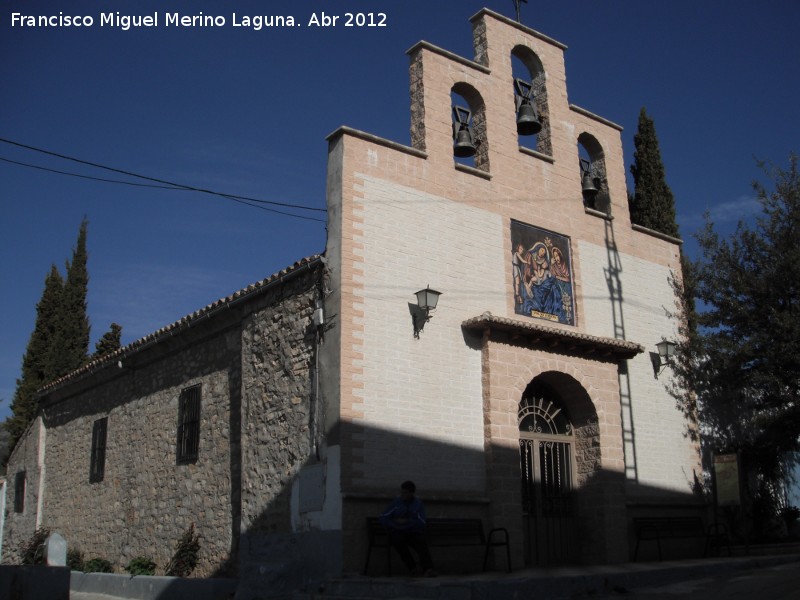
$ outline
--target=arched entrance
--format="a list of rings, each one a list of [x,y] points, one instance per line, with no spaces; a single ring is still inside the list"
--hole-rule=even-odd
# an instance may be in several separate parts
[[[541,566],[570,563],[577,561],[575,488],[577,484],[575,450],[575,430],[565,403],[560,395],[552,386],[537,378],[528,385],[519,404],[518,413],[525,558],[526,565]]]

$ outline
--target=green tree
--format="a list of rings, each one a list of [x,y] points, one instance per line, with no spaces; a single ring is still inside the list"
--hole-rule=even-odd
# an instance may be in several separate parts
[[[87,297],[89,277],[87,267],[86,239],[88,222],[85,218],[80,225],[78,239],[71,259],[66,266],[66,279],[60,306],[60,327],[56,334],[52,347],[55,354],[53,358],[54,369],[60,376],[79,368],[86,362],[88,355],[90,332],[89,320],[87,314]]]
[[[671,277],[671,283],[676,297],[676,311],[670,314],[678,324],[678,333],[676,359],[673,365],[674,376],[671,383],[670,391],[678,400],[679,407],[683,410],[687,419],[687,434],[693,441],[700,441],[699,419],[696,390],[697,384],[695,380],[698,375],[696,368],[699,350],[698,329],[698,314],[696,300],[698,293],[698,279],[697,266],[685,254],[681,254],[681,266],[680,277]]]
[[[122,327],[116,323],[112,323],[108,332],[105,333],[96,344],[94,358],[98,358],[111,353],[117,350],[121,347],[121,335]]]
[[[6,465],[10,451],[9,447],[10,443],[10,434],[8,430],[0,426],[0,465]]]
[[[750,492],[757,501],[777,509],[780,503],[778,491],[786,476],[785,452],[800,450],[800,268],[800,178],[797,155],[791,155],[788,169],[761,165],[770,180],[770,187],[755,182],[754,189],[761,207],[760,215],[753,224],[741,222],[730,237],[721,237],[710,220],[698,235],[702,256],[692,264],[691,271],[700,308],[696,311],[697,331],[680,346],[676,374],[681,382],[696,394],[698,411],[705,435],[716,450],[739,451],[758,484]],[[694,411],[692,396],[685,394],[679,398],[685,411]]]
[[[89,339],[89,322],[86,309],[86,300],[88,285],[86,241],[88,223],[85,218],[80,225],[78,238],[70,261],[66,265],[66,281],[53,264],[45,282],[45,287],[37,307],[36,322],[23,358],[21,376],[17,381],[17,386],[11,406],[12,414],[3,424],[10,435],[10,445],[12,449],[38,412],[37,389],[85,364],[87,358]]]
[[[45,281],[44,289],[37,307],[35,326],[28,343],[22,362],[21,376],[17,381],[17,385],[11,406],[12,416],[8,418],[4,424],[10,435],[9,445],[12,449],[36,413],[38,408],[35,394],[38,389],[56,376],[52,358],[53,353],[52,342],[60,327],[61,305],[64,284],[63,279],[55,265],[53,265]]]
[[[630,168],[634,183],[634,194],[628,198],[631,222],[674,237],[679,236],[676,218],[674,197],[667,183],[654,123],[643,106],[639,115],[637,132],[634,136],[634,161]]]

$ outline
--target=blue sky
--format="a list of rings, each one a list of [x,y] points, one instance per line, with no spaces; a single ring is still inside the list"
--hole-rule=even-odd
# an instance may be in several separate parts
[[[324,208],[326,135],[344,124],[404,143],[409,143],[408,48],[421,39],[472,59],[470,17],[484,6],[513,17],[514,0],[197,0],[190,2],[175,0],[1,0],[0,5],[0,138],[165,180],[270,201]],[[522,7],[522,23],[565,44],[569,101],[622,125],[626,166],[631,164],[638,111],[644,105],[655,121],[669,183],[676,197],[679,224],[690,254],[697,251],[691,239],[707,209],[725,231],[754,212],[751,182],[760,176],[755,157],[785,164],[800,132],[800,54],[795,43],[800,1],[672,0],[659,2],[638,0],[532,1]],[[0,360],[0,419],[6,418],[46,275],[53,262],[61,268],[70,255],[82,217],[89,219],[91,349],[113,321],[123,325],[123,343],[130,342],[325,247],[324,212],[292,211],[310,219],[293,218],[200,193],[121,185],[60,175],[4,162],[9,160],[96,177],[137,181],[0,142]],[[226,16],[227,26],[219,28],[165,28],[119,29],[99,26],[101,12],[143,15],[171,12]],[[35,28],[11,26],[11,13],[31,15],[91,15],[94,27]],[[256,29],[230,26],[232,14],[293,15],[304,27]],[[342,24],[346,12],[386,13],[386,27],[346,28]],[[343,16],[336,28],[305,27],[312,12]]]

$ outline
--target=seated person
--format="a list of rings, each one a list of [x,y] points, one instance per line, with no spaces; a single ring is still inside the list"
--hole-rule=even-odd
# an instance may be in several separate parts
[[[436,576],[428,547],[425,530],[426,522],[425,510],[422,501],[415,497],[416,485],[411,481],[407,481],[401,484],[401,495],[394,500],[380,516],[380,522],[388,531],[391,545],[398,551],[402,560],[412,575],[418,576],[424,574],[427,578]],[[419,556],[420,566],[417,565],[413,555],[411,549]]]

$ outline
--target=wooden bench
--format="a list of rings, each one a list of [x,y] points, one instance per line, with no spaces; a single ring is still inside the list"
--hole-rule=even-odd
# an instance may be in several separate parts
[[[634,527],[637,540],[634,555],[634,562],[638,557],[639,548],[642,541],[656,541],[659,561],[663,559],[661,541],[665,539],[678,539],[705,538],[704,556],[707,556],[711,546],[715,545],[720,549],[723,542],[727,544],[729,555],[731,551],[727,531],[723,525],[714,523],[706,529],[700,517],[684,516],[672,516],[670,517],[646,517],[634,519]]]
[[[475,518],[429,518],[426,524],[426,535],[429,547],[454,547],[479,546],[484,548],[483,568],[485,572],[488,561],[490,549],[494,547],[506,547],[507,572],[511,572],[510,551],[508,531],[504,528],[495,528],[490,531],[488,537],[485,535],[481,519]],[[389,533],[377,518],[370,517],[366,520],[368,539],[368,545],[363,575],[367,575],[371,556],[373,548],[386,547],[387,553],[388,573],[391,577],[391,561],[392,549]]]

